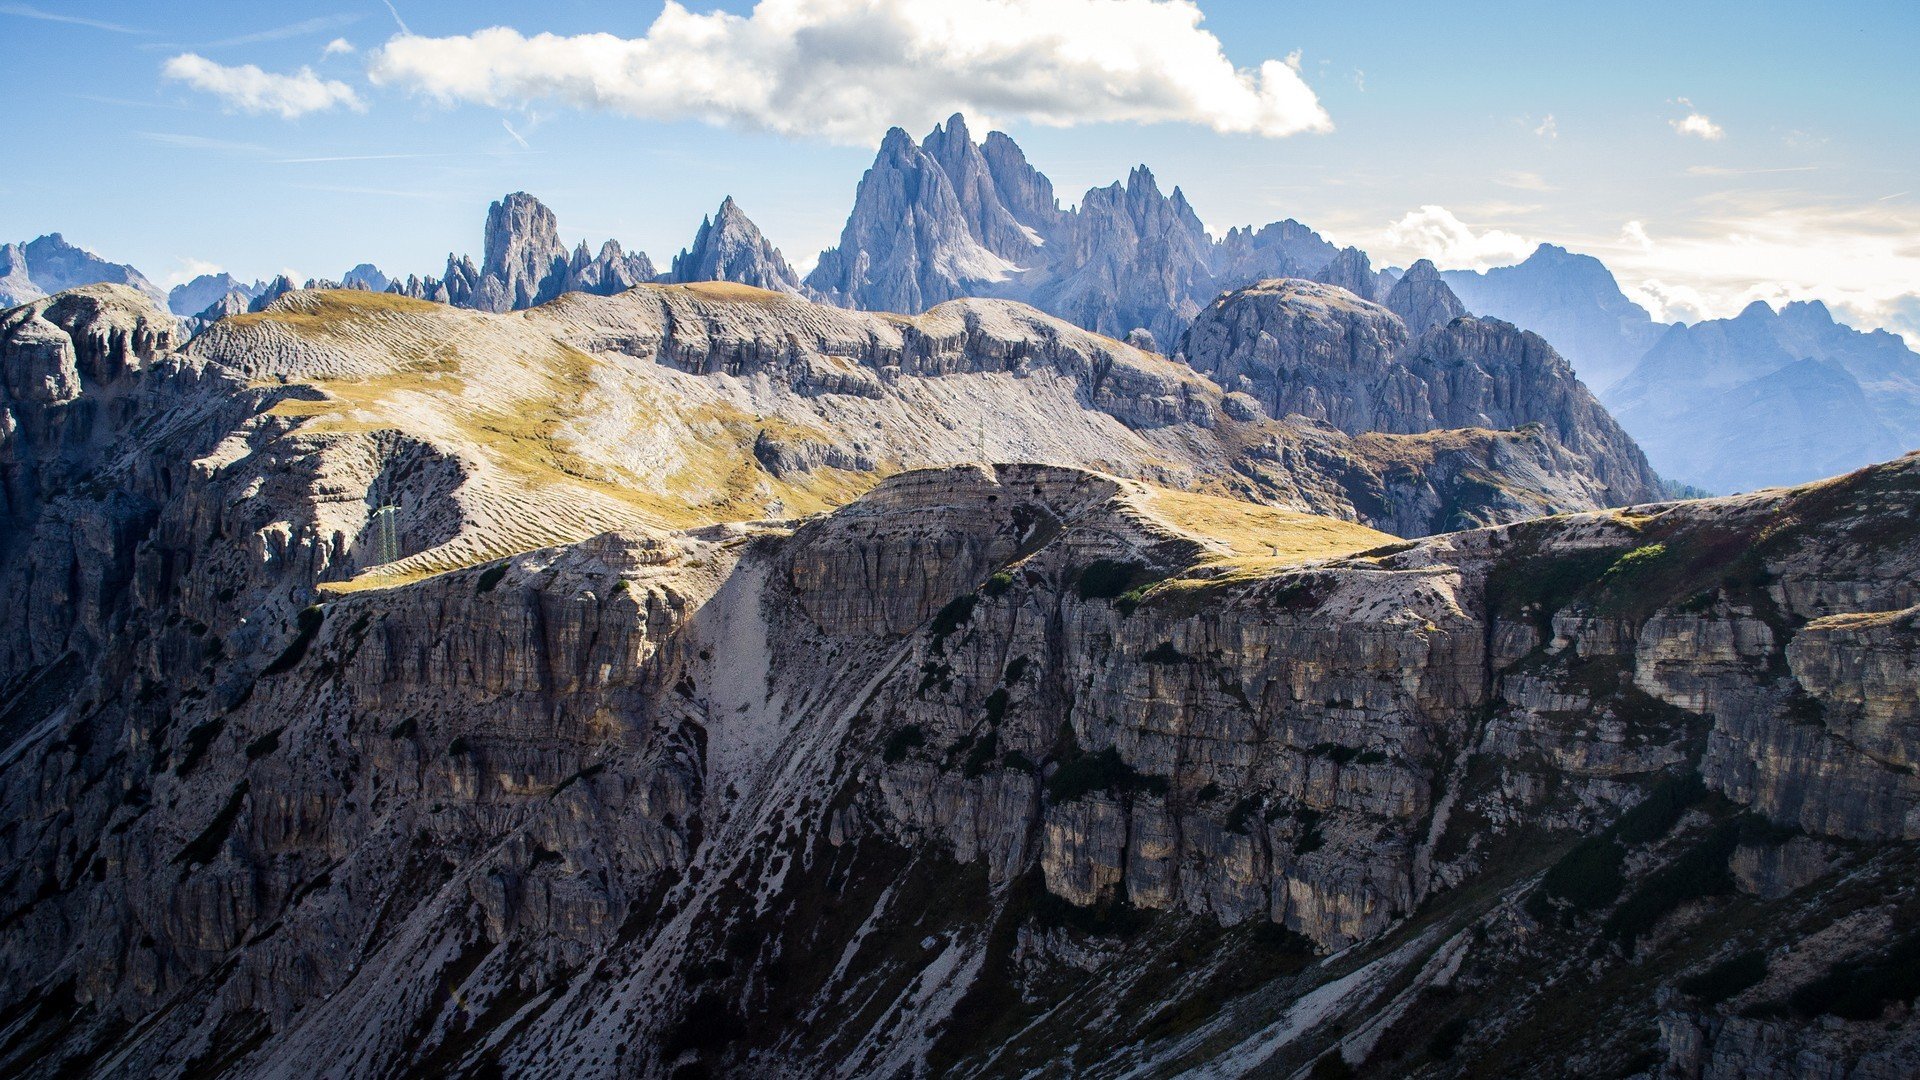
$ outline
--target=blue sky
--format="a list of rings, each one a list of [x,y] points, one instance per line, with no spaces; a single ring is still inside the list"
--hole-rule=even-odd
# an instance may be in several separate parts
[[[916,134],[958,105],[1012,133],[1068,202],[1146,162],[1166,186],[1181,185],[1211,228],[1295,217],[1388,263],[1429,255],[1446,267],[1507,263],[1543,239],[1602,255],[1636,296],[1680,318],[1728,314],[1749,299],[1824,298],[1860,323],[1920,332],[1920,88],[1909,45],[1920,38],[1920,5],[1383,3],[1303,4],[1198,0],[1203,20],[1174,34],[1155,29],[1166,5],[1127,0],[1088,19],[1084,0],[975,0],[974,38],[911,71],[874,75],[885,36],[834,21],[842,0],[687,5],[682,30],[719,10],[757,18],[724,24],[725,41],[673,52],[659,2],[427,3],[64,3],[0,4],[11,167],[0,174],[0,239],[53,231],[163,282],[214,265],[251,279],[284,270],[330,277],[363,260],[392,273],[439,273],[448,251],[477,251],[485,204],[508,190],[529,189],[555,209],[567,240],[615,238],[664,264],[727,193],[800,265],[835,239],[881,128],[898,121]],[[1116,90],[1074,78],[1086,51],[1161,48],[1140,76]],[[645,69],[582,87],[579,73],[601,50],[655,34]],[[794,80],[767,98],[736,92],[774,50],[797,65]],[[955,6],[882,0],[896,30]],[[515,30],[510,38],[468,38],[493,26]]]

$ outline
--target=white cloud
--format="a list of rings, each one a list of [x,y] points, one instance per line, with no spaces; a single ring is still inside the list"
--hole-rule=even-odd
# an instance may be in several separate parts
[[[1427,257],[1443,268],[1464,268],[1479,269],[1516,262],[1526,257],[1538,245],[1535,241],[1505,230],[1491,229],[1477,232],[1447,208],[1435,205],[1424,205],[1388,226],[1384,234],[1386,254],[1391,258],[1404,258],[1407,262]]]
[[[365,107],[351,87],[337,80],[323,80],[306,67],[293,74],[269,73],[254,65],[225,66],[191,52],[170,58],[162,67],[163,77],[183,82],[195,89],[215,95],[231,106],[247,113],[276,113],[287,119],[340,106],[362,111]]]
[[[643,36],[523,34],[500,26],[448,38],[399,34],[372,54],[369,75],[377,85],[397,85],[445,102],[516,108],[543,99],[650,119],[686,120],[864,144],[895,123],[919,130],[958,110],[985,124],[1002,117],[1057,127],[1090,122],[1192,122],[1221,132],[1276,136],[1332,129],[1331,120],[1290,59],[1267,59],[1255,69],[1235,69],[1192,0],[763,0],[746,16],[719,11],[697,15],[671,0]]]
[[[1555,116],[1549,112],[1543,119],[1540,124],[1533,129],[1533,133],[1537,136],[1550,141],[1557,140],[1558,136],[1557,122]]]
[[[1920,212],[1896,202],[1855,205],[1810,200],[1792,194],[1729,192],[1707,198],[1681,222],[1650,236],[1643,224],[1637,237],[1630,224],[1619,238],[1585,245],[1614,269],[1628,293],[1662,319],[1730,318],[1755,299],[1777,304],[1795,300],[1821,299],[1841,318],[1862,329],[1884,328],[1904,334],[1912,347],[1920,348],[1920,217]]]
[[[503,127],[512,139],[523,149],[531,149],[530,145],[526,139],[514,128],[507,118],[502,117],[501,120]]]
[[[1644,250],[1651,250],[1654,245],[1643,223],[1638,220],[1629,220],[1622,228],[1622,240],[1626,243]]]
[[[323,56],[331,56],[341,54],[350,54],[356,51],[355,46],[344,38],[335,38],[327,43],[323,49]]]
[[[188,257],[183,257],[178,260],[180,266],[166,276],[162,284],[169,286],[181,285],[199,276],[219,273],[224,269],[221,265],[204,260]]]
[[[1705,115],[1696,110],[1692,102],[1686,98],[1678,98],[1677,103],[1688,110],[1688,114],[1683,118],[1669,121],[1670,126],[1682,136],[1694,136],[1710,141],[1718,141],[1725,137],[1724,129]]]

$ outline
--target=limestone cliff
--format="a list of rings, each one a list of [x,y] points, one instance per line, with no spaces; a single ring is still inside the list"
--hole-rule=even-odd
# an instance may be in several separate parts
[[[1438,429],[1543,427],[1554,443],[1586,462],[1608,491],[1606,502],[1618,504],[1657,498],[1665,488],[1639,449],[1543,338],[1497,320],[1437,314],[1452,310],[1439,295],[1446,285],[1415,267],[1392,290],[1409,313],[1428,311],[1427,329],[1418,332],[1395,311],[1363,300],[1345,288],[1298,280],[1267,281],[1222,295],[1198,318],[1179,348],[1184,360],[1226,389],[1252,395],[1271,416],[1305,416],[1350,432],[1424,432]],[[1344,267],[1351,278],[1365,265]]]
[[[950,406],[991,385],[1001,406],[1056,380],[1084,397],[1087,432],[1111,421],[1166,453],[1242,423],[1199,376],[1012,305],[971,301],[912,321],[822,309],[779,295],[713,286],[649,288],[495,316],[363,293],[296,293],[176,348],[134,293],[108,287],[34,303],[0,326],[10,509],[0,644],[0,1008],[8,1019],[0,1067],[16,1075],[474,1075],[1136,1075],[1294,1073],[1333,1053],[1366,1075],[1733,1074],[1744,1068],[1903,1076],[1920,1062],[1908,977],[1920,784],[1914,776],[1919,457],[1788,492],[1565,515],[1402,542],[1348,522],[1072,463],[967,465],[899,472],[802,520],[748,520],[760,443],[841,445],[774,420],[827,398],[869,424],[916,393]],[[1283,459],[1304,478],[1333,450],[1417,436],[1330,436]],[[661,456],[679,446],[723,466],[676,475]]]

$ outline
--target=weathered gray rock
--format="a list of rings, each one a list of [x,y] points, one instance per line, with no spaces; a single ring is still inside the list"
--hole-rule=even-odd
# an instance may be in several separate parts
[[[1397,314],[1339,287],[1298,280],[1269,281],[1223,295],[1198,318],[1179,349],[1185,360],[1227,390],[1251,395],[1274,417],[1295,415],[1323,421],[1349,433],[1382,432],[1414,433],[1445,429],[1543,427],[1549,438],[1588,466],[1608,491],[1607,502],[1621,504],[1657,498],[1665,489],[1639,450],[1543,339],[1496,320],[1454,317],[1416,336]],[[1412,272],[1395,287],[1403,298],[1415,295],[1427,275]]]
[[[169,322],[127,289],[98,288],[36,302],[0,323],[8,525],[0,540],[0,920],[0,1006],[13,1020],[0,1068],[33,1077],[110,1063],[112,1073],[392,1073],[894,1075],[1300,1070],[1332,1051],[1375,1073],[1594,1074],[1635,1061],[1693,1076],[1794,1068],[1826,1075],[1907,1076],[1920,1058],[1912,1009],[1896,997],[1833,1011],[1799,989],[1906,955],[1919,784],[1912,770],[1920,456],[1787,493],[1566,515],[1391,545],[1357,527],[1063,466],[977,464],[896,474],[837,510],[800,521],[620,527],[436,571],[369,579],[378,506],[403,508],[406,548],[507,525],[548,488],[588,499],[584,450],[545,440],[521,463],[505,420],[465,429],[421,403],[412,343],[433,342],[439,380],[473,379],[464,407],[583,352],[604,395],[577,406],[549,388],[542,424],[587,437],[632,370],[712,411],[720,389],[888,369],[843,408],[996,380],[1068,377],[1174,447],[1226,426],[1192,372],[1004,302],[965,301],[913,322],[818,308],[776,293],[723,302],[694,286],[655,286],[502,318],[350,293],[296,293],[173,351]],[[1300,436],[1281,453],[1302,484],[1344,438]],[[1698,975],[1751,952],[1762,973],[1718,998]],[[816,469],[795,431],[765,424],[770,460]],[[326,392],[366,394],[388,380],[410,395],[324,411]]]
[[[740,283],[762,289],[798,294],[803,292],[801,281],[781,254],[728,195],[714,217],[704,219],[692,245],[674,258],[669,278],[673,282],[723,281]]]
[[[1418,338],[1434,327],[1443,326],[1466,313],[1466,308],[1453,293],[1430,260],[1422,259],[1413,264],[1396,282],[1382,303],[1405,323],[1411,336]]]

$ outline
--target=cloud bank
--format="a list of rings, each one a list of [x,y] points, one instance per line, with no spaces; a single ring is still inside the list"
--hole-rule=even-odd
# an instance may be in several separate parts
[[[500,26],[445,38],[400,34],[370,55],[369,76],[375,85],[399,87],[444,102],[511,108],[548,101],[656,120],[687,120],[858,144],[871,143],[890,125],[927,126],[957,109],[988,123],[999,117],[1058,127],[1089,122],[1183,122],[1227,133],[1272,137],[1332,129],[1330,118],[1296,68],[1273,58],[1251,70],[1234,67],[1190,0],[761,0],[748,15],[694,13],[671,0],[644,36],[523,34]]]
[[[293,74],[269,73],[254,65],[225,66],[190,52],[170,58],[162,67],[163,76],[218,97],[232,107],[247,113],[276,113],[287,119],[340,106],[360,111],[365,107],[354,90],[344,82],[322,79],[306,66]]]
[[[1490,229],[1477,232],[1444,206],[1424,205],[1389,225],[1385,233],[1386,248],[1393,256],[1404,256],[1410,261],[1420,258],[1432,259],[1439,267],[1481,270],[1522,260],[1537,246],[1535,241],[1502,229]]]

